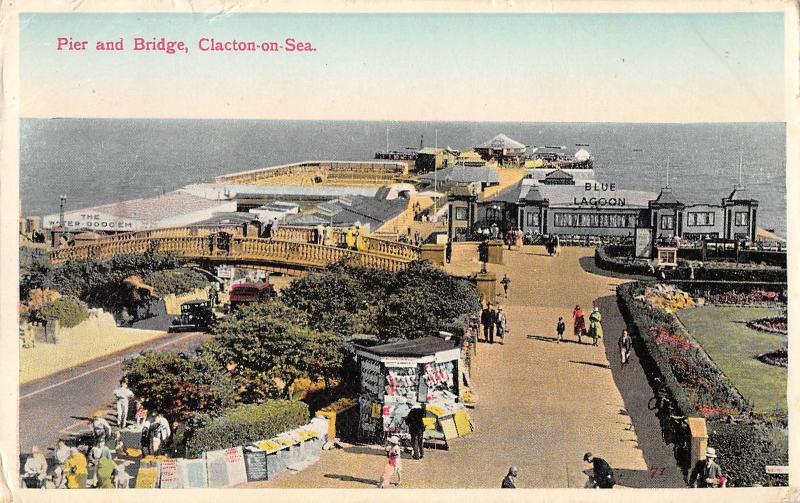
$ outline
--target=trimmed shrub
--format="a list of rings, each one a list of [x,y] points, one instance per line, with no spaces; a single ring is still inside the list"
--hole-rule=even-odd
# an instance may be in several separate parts
[[[86,309],[83,308],[77,300],[67,297],[61,297],[50,302],[43,306],[38,315],[41,319],[50,320],[59,320],[62,327],[69,328],[73,327],[88,319],[89,315]]]
[[[187,451],[190,455],[197,456],[203,452],[239,446],[251,442],[273,437],[280,433],[293,429],[305,424],[309,421],[309,408],[304,402],[285,400],[268,400],[260,404],[243,404],[229,410],[194,432],[187,445]]]
[[[143,279],[144,283],[154,287],[156,295],[162,297],[171,294],[179,295],[190,292],[197,289],[207,287],[210,283],[206,277],[202,273],[189,269],[182,268],[178,269],[174,269],[151,272],[145,275]]]
[[[723,472],[728,475],[730,481],[728,485],[738,487],[748,487],[756,484],[765,485],[788,485],[787,475],[773,475],[767,474],[765,469],[766,465],[788,465],[788,450],[771,439],[766,429],[757,425],[745,424],[733,424],[717,422],[709,422],[708,427],[708,445],[713,447],[717,450],[719,463]]]

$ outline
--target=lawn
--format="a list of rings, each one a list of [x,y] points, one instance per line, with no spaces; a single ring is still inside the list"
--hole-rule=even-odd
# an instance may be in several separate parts
[[[745,322],[764,317],[777,316],[781,314],[780,310],[767,308],[721,307],[702,307],[681,310],[677,314],[690,333],[742,395],[753,403],[756,412],[769,412],[776,409],[787,410],[787,369],[764,364],[752,357],[762,353],[787,346],[787,339],[784,335],[761,332],[748,328]]]

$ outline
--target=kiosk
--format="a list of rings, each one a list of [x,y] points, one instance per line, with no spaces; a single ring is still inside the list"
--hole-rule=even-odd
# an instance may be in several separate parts
[[[410,438],[405,419],[412,407],[417,404],[427,404],[429,418],[435,418],[432,427],[447,438],[472,433],[472,424],[459,398],[461,370],[460,365],[460,347],[456,340],[448,340],[437,337],[425,337],[419,339],[392,343],[371,347],[358,347],[356,352],[359,361],[361,374],[361,389],[359,399],[359,439],[368,442],[383,442],[388,435],[396,435],[402,438]],[[462,428],[455,428],[456,411]]]

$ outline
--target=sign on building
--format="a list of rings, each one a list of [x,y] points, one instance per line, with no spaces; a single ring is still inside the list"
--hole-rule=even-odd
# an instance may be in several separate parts
[[[635,258],[644,258],[649,259],[653,258],[653,231],[649,228],[636,228],[635,233],[635,241],[634,245],[635,251]]]

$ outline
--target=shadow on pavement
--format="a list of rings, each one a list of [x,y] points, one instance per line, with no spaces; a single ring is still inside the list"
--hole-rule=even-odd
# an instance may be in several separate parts
[[[648,470],[621,470],[629,480],[620,482],[623,486],[638,487],[685,487],[682,474],[676,463],[671,447],[663,442],[659,422],[653,411],[648,410],[647,403],[653,394],[635,351],[631,354],[629,363],[622,367],[617,343],[626,324],[618,308],[615,294],[597,299],[595,303],[603,315],[604,336],[602,341],[615,383],[623,398],[624,409],[619,411],[621,415],[627,414],[632,424]],[[649,471],[654,471],[658,474],[651,479]]]
[[[605,369],[610,369],[609,365],[593,362],[583,361],[569,360],[570,363],[573,363],[585,365],[592,366]]]
[[[325,474],[323,477],[331,479],[337,479],[342,481],[355,482],[366,484],[372,486],[376,486],[381,481],[350,476],[346,475],[332,474]]]
[[[526,335],[527,339],[532,340],[537,340],[545,342],[556,343],[559,341],[556,337],[552,337],[532,335]],[[575,340],[565,338],[560,341],[562,343],[568,343],[582,345],[590,345],[590,343],[579,342]]]
[[[364,454],[377,456],[386,457],[386,451],[381,448],[377,448],[365,446],[354,446],[341,449],[345,452],[355,454]],[[405,452],[401,452],[401,459],[413,459],[411,455]]]

